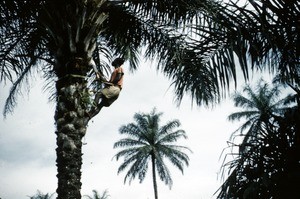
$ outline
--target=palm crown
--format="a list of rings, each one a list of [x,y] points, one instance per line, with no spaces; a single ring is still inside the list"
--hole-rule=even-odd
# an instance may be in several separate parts
[[[238,129],[242,132],[248,129],[248,134],[252,134],[258,131],[258,130],[262,125],[266,125],[271,117],[283,114],[287,107],[285,106],[286,98],[278,99],[280,94],[279,85],[275,85],[274,87],[270,88],[269,84],[262,80],[260,80],[257,85],[257,89],[253,89],[250,85],[246,85],[243,91],[245,92],[247,96],[245,96],[238,92],[234,94],[233,98],[235,106],[243,108],[244,110],[230,114],[227,118],[231,121],[233,121],[242,119],[246,119],[245,123]]]
[[[93,0],[83,1],[84,0],[50,1],[41,0],[35,1],[16,1],[5,0],[0,3],[1,19],[1,29],[0,33],[1,39],[1,52],[0,66],[1,72],[0,80],[7,78],[14,82],[10,98],[7,102],[6,112],[12,109],[15,95],[19,89],[20,84],[26,80],[31,71],[37,70],[51,80],[58,80],[68,75],[80,75],[87,78],[94,75],[91,60],[95,61],[98,69],[104,73],[109,71],[109,63],[113,56],[120,55],[129,60],[131,69],[137,69],[138,55],[142,46],[148,46],[145,53],[150,57],[160,54],[171,53],[170,48],[179,48],[184,38],[180,33],[180,28],[194,17],[197,12],[187,6],[186,2],[176,1],[171,2],[167,1],[149,2],[123,1]],[[14,80],[13,72],[17,73],[17,80]],[[171,26],[174,31],[169,31]]]
[[[236,64],[235,55],[237,55],[243,74],[247,79],[250,68],[246,65],[249,57],[252,64],[252,70],[256,64],[262,68],[268,67],[273,71],[278,72],[282,81],[299,83],[299,51],[298,47],[299,39],[298,22],[299,2],[295,1],[286,2],[282,0],[261,2],[251,0],[248,7],[233,3],[221,4],[211,1],[140,1],[122,0],[118,1],[100,0],[84,0],[50,1],[40,0],[34,1],[4,0],[0,2],[1,20],[1,29],[0,33],[1,43],[6,44],[0,46],[2,54],[0,56],[0,81],[7,78],[13,80],[12,70],[18,73],[18,78],[12,91],[12,99],[20,84],[35,67],[50,78],[79,72],[91,75],[92,68],[87,64],[92,57],[103,72],[108,69],[108,63],[113,55],[119,54],[130,60],[131,69],[136,69],[138,65],[138,55],[143,45],[147,58],[157,57],[159,61],[158,69],[162,70],[172,80],[179,103],[186,92],[190,93],[198,105],[219,101],[222,93],[232,80],[236,81]],[[86,66],[83,71],[75,70],[74,65],[68,64],[77,56],[82,57]],[[190,32],[194,33],[195,38],[190,37]],[[288,18],[290,23],[285,23]]]
[[[237,92],[233,97],[235,107],[240,107],[246,110],[244,110],[230,114],[227,118],[231,121],[235,121],[238,120],[245,119],[245,122],[232,134],[232,138],[234,138],[237,132],[241,132],[238,135],[244,136],[243,140],[239,148],[241,154],[242,153],[247,152],[249,143],[256,140],[263,135],[259,134],[266,128],[270,128],[271,124],[271,118],[277,117],[282,115],[288,108],[285,102],[289,97],[279,99],[280,91],[280,86],[275,84],[272,88],[268,83],[261,79],[257,84],[256,89],[253,89],[250,85],[246,85],[243,91],[245,92],[247,96],[245,96]]]

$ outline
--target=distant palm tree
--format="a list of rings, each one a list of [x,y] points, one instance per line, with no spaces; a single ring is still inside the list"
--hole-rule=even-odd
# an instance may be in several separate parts
[[[298,188],[300,184],[300,154],[300,143],[299,136],[300,130],[299,126],[300,122],[300,114],[299,103],[295,106],[289,106],[291,102],[296,102],[296,98],[299,98],[299,93],[295,95],[290,95],[283,99],[279,99],[278,92],[278,85],[271,88],[265,83],[260,81],[255,91],[248,86],[246,86],[245,90],[249,98],[244,97],[240,94],[236,94],[234,98],[235,105],[247,109],[230,115],[230,119],[235,120],[243,118],[248,120],[238,129],[242,131],[238,136],[244,137],[243,141],[239,144],[232,142],[232,148],[238,147],[238,151],[234,150],[230,154],[235,156],[234,160],[223,164],[223,171],[228,168],[230,174],[220,188],[218,198],[221,199],[253,199],[268,198],[281,199],[285,198],[298,199],[299,197]]]
[[[249,85],[245,85],[243,92],[247,95],[245,96],[238,92],[234,94],[233,98],[235,106],[243,108],[244,110],[230,114],[227,118],[231,121],[238,121],[242,119],[246,120],[244,124],[240,128],[236,130],[236,132],[240,131],[240,133],[246,132],[245,135],[244,143],[247,143],[249,140],[257,138],[259,130],[266,126],[270,124],[270,118],[282,115],[286,110],[288,108],[285,104],[286,98],[279,99],[280,93],[280,88],[278,84],[274,85],[274,87],[270,87],[270,85],[261,79],[257,84],[256,88],[254,89]]]
[[[90,199],[109,199],[107,198],[111,195],[108,195],[108,191],[106,190],[101,194],[103,195],[99,195],[99,193],[95,190],[93,190],[93,196],[90,196],[86,195],[84,196]]]
[[[172,181],[170,172],[164,160],[167,159],[183,173],[183,169],[184,165],[188,166],[189,158],[182,150],[191,150],[186,147],[177,145],[174,143],[180,138],[187,138],[186,134],[184,130],[174,130],[181,125],[178,120],[173,120],[162,126],[159,125],[161,113],[157,113],[155,108],[150,114],[136,113],[134,116],[135,123],[131,123],[122,126],[119,130],[120,133],[127,136],[114,144],[114,148],[124,148],[115,155],[115,159],[119,160],[119,158],[124,157],[124,161],[118,169],[118,174],[128,168],[129,168],[125,177],[124,184],[128,178],[130,183],[137,175],[141,183],[144,179],[148,170],[148,163],[151,162],[152,170],[153,183],[155,199],[158,199],[156,176],[156,171],[161,179],[167,185],[172,186]]]
[[[41,191],[37,190],[37,193],[33,196],[29,196],[30,199],[51,199],[53,197],[54,193],[50,194],[49,193],[45,194],[44,195]]]

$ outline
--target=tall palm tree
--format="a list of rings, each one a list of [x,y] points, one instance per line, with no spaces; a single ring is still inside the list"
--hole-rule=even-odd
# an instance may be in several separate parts
[[[139,53],[144,46],[147,58],[162,57],[166,54],[173,54],[175,58],[177,53],[186,43],[185,25],[193,22],[193,18],[200,13],[193,7],[206,6],[193,1],[169,0],[136,1],[132,0],[54,0],[50,1],[42,0],[1,0],[0,8],[0,81],[12,80],[12,86],[4,108],[4,114],[11,112],[16,104],[16,94],[20,93],[20,88],[30,80],[31,74],[39,74],[45,77],[51,88],[55,88],[53,95],[56,102],[55,118],[57,141],[57,154],[58,186],[57,191],[58,199],[81,198],[80,190],[81,186],[82,138],[86,133],[87,125],[91,118],[100,112],[101,107],[94,105],[94,98],[89,91],[93,86],[99,87],[100,83],[93,80],[95,76],[94,67],[105,75],[110,70],[109,63],[114,56],[120,56],[130,61],[131,69],[136,69],[138,65]],[[159,62],[164,65],[164,59]]]
[[[235,105],[248,110],[233,113],[229,117],[232,121],[244,118],[248,120],[237,130],[242,130],[240,136],[244,136],[243,142],[237,144],[232,140],[232,147],[238,146],[238,151],[231,152],[235,159],[223,165],[223,169],[228,168],[230,174],[219,190],[220,192],[217,198],[227,199],[232,198],[257,199],[260,198],[299,198],[296,187],[300,184],[299,172],[300,166],[299,162],[300,158],[298,154],[300,149],[300,143],[298,140],[299,130],[299,105],[292,107],[284,102],[290,102],[291,99],[295,99],[295,96],[289,96],[283,100],[278,100],[278,85],[271,88],[264,82],[260,81],[255,91],[247,85],[244,91],[248,94],[249,98],[244,97],[240,94],[236,94],[234,98]]]
[[[148,170],[148,163],[151,162],[153,183],[155,199],[158,199],[156,175],[157,172],[161,180],[165,182],[166,185],[172,186],[172,181],[170,172],[165,162],[165,158],[168,160],[183,173],[183,169],[184,165],[188,166],[189,158],[184,151],[185,150],[191,151],[187,147],[176,145],[175,142],[181,138],[187,138],[184,130],[174,130],[181,125],[178,120],[173,120],[162,126],[160,126],[160,118],[163,113],[157,113],[155,109],[149,114],[137,113],[134,116],[135,123],[131,123],[121,126],[119,131],[122,135],[126,135],[127,137],[120,140],[114,144],[114,148],[124,148],[115,155],[115,157],[118,161],[120,157],[124,157],[124,162],[119,166],[118,173],[122,172],[127,168],[129,168],[124,179],[124,183],[129,179],[129,183],[138,176],[141,183],[144,179]]]

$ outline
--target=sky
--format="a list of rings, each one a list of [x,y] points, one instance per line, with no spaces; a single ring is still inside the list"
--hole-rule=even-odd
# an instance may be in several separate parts
[[[229,97],[213,108],[198,107],[195,105],[191,106],[191,99],[186,96],[179,107],[174,102],[174,93],[169,80],[160,73],[155,70],[156,66],[152,64],[142,62],[139,70],[133,73],[129,72],[127,62],[125,66],[124,87],[117,101],[108,108],[103,108],[101,112],[89,122],[87,133],[83,140],[84,144],[83,149],[82,182],[82,195],[92,195],[92,190],[96,190],[100,193],[107,189],[110,199],[150,199],[154,198],[150,168],[143,184],[137,179],[128,184],[124,184],[125,172],[117,174],[117,170],[122,160],[116,161],[113,157],[119,150],[113,148],[113,144],[123,137],[119,133],[118,129],[122,125],[133,122],[133,115],[138,112],[149,113],[155,106],[159,112],[163,112],[161,119],[162,125],[171,120],[178,119],[181,123],[181,129],[186,131],[188,138],[177,143],[189,147],[194,153],[188,153],[190,159],[190,165],[184,168],[184,174],[169,164],[173,181],[173,185],[171,189],[159,180],[158,189],[159,198],[168,199],[211,199],[216,198],[215,193],[222,183],[220,171],[224,156],[220,156],[223,150],[228,147],[227,142],[231,134],[241,124],[228,122],[227,117],[230,113],[237,111]],[[55,156],[56,140],[54,121],[55,102],[48,102],[49,93],[43,90],[44,83],[37,77],[31,85],[30,92],[18,98],[18,104],[15,108],[13,114],[9,114],[4,120],[2,113],[0,117],[0,199],[24,199],[34,195],[39,190],[44,193],[54,193],[57,185]],[[2,110],[10,86],[0,86],[0,106]]]

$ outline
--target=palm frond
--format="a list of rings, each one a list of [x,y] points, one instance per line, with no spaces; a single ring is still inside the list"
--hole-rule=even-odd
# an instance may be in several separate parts
[[[33,69],[32,65],[29,64],[25,69],[20,75],[18,78],[13,84],[10,90],[8,98],[6,100],[3,112],[4,116],[5,117],[6,117],[8,113],[12,113],[13,109],[16,105],[17,95],[18,95],[20,91],[20,87],[24,81],[26,82],[29,80],[27,79],[30,74],[31,70]]]
[[[171,177],[171,174],[168,168],[162,159],[159,155],[155,155],[155,161],[156,159],[155,163],[157,170],[157,172],[160,178],[163,182],[166,182],[164,183],[170,187],[168,188],[171,188],[173,184],[173,181]]]
[[[166,124],[161,127],[160,126],[159,132],[160,136],[162,136],[169,133],[170,132],[175,128],[180,127],[181,125],[180,121],[178,120],[173,120],[171,121],[170,121]]]
[[[116,142],[113,147],[115,148],[122,147],[135,147],[145,145],[146,143],[140,140],[133,139],[129,138],[126,138],[122,139]]]
[[[233,113],[228,116],[228,120],[231,121],[240,121],[242,119],[247,119],[255,117],[258,117],[259,112],[255,110],[256,111],[242,111]]]
[[[144,117],[144,114],[138,113],[137,112],[134,116],[134,119],[136,123],[138,126],[138,128],[143,130],[143,132],[147,132],[148,123],[147,118]]]
[[[237,93],[233,96],[234,104],[235,106],[245,108],[253,108],[255,107],[255,103],[250,99],[244,96],[239,93]]]
[[[124,157],[124,159],[128,159],[130,158],[139,152],[140,147],[130,147],[132,148],[124,149],[122,150],[117,153],[114,157],[117,161],[120,157]]]
[[[183,146],[167,145],[161,145],[160,148],[160,153],[161,153],[163,157],[165,157],[183,173],[183,170],[184,162],[187,167],[189,164],[189,156],[185,153],[181,151],[186,150],[187,150],[191,152],[188,148]]]
[[[184,130],[177,130],[175,131],[167,133],[169,134],[160,135],[159,139],[155,142],[158,144],[162,144],[173,143],[177,141],[178,139],[182,138],[187,139],[187,136]]]
[[[50,194],[49,193],[45,194],[44,194],[39,190],[37,190],[37,193],[33,196],[29,196],[30,199],[51,199],[54,195],[54,193]]]
[[[141,182],[143,181],[148,168],[149,154],[146,156],[144,155],[146,154],[138,153],[137,154],[126,161],[119,167],[118,172],[118,173],[122,171],[124,168],[129,166],[130,167],[126,174],[124,179],[124,183],[126,183],[127,180],[129,180],[129,184],[136,176],[139,176],[140,183]],[[128,165],[131,164],[131,166]]]
[[[131,124],[121,126],[119,129],[119,132],[122,134],[126,134],[133,135],[133,136],[138,133],[140,129],[139,128],[136,124],[133,123],[129,123]]]

